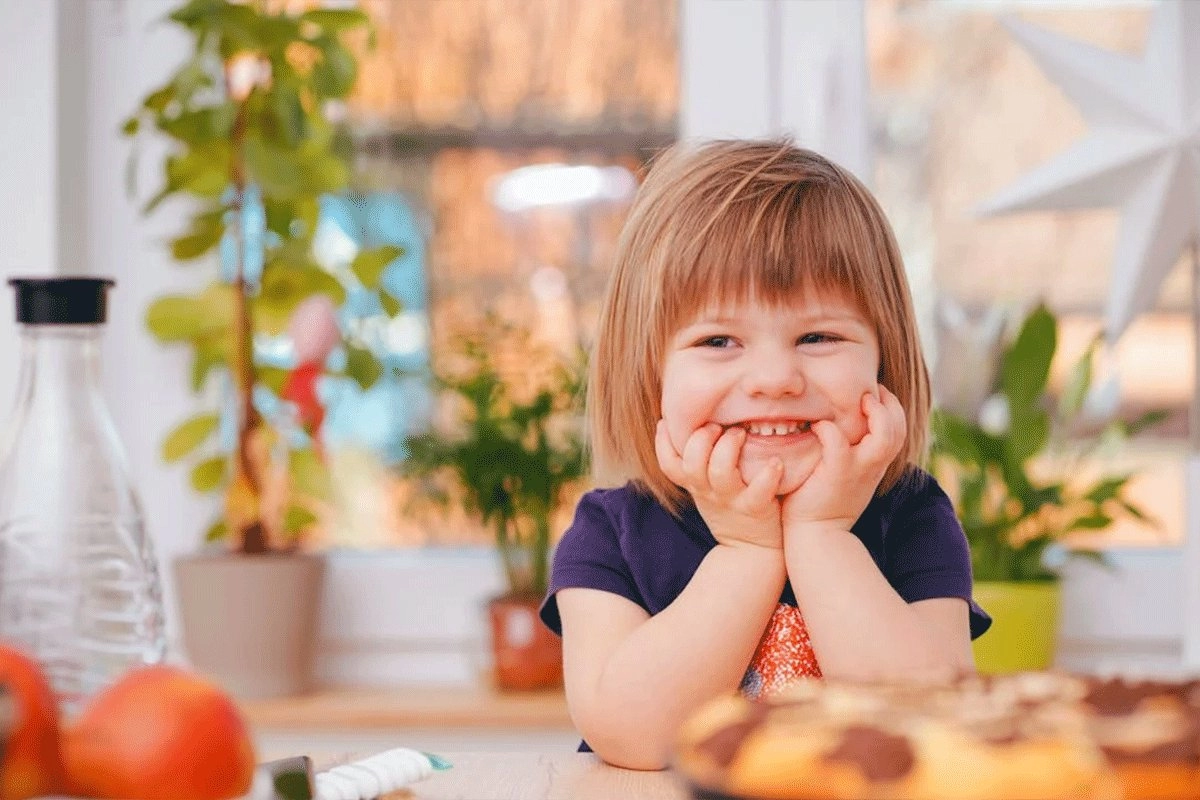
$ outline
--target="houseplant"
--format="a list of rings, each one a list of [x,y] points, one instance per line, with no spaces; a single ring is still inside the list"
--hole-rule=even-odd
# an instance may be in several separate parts
[[[564,359],[548,348],[535,345],[527,331],[492,319],[483,328],[457,336],[448,367],[439,371],[436,382],[457,406],[447,427],[409,438],[405,472],[424,481],[423,495],[443,505],[459,503],[491,529],[507,584],[507,592],[489,602],[495,684],[501,689],[526,690],[558,685],[561,681],[561,643],[537,621],[537,609],[547,589],[553,518],[586,470],[578,402],[582,385],[583,357]]]
[[[975,642],[976,665],[983,673],[1045,668],[1052,663],[1060,596],[1058,576],[1046,558],[1048,548],[1062,544],[1071,533],[1102,530],[1121,518],[1148,521],[1148,515],[1126,496],[1130,474],[1108,474],[1096,468],[1098,449],[1116,446],[1164,417],[1156,410],[1130,422],[1115,418],[1101,419],[1088,407],[1100,339],[1096,337],[1070,370],[1065,386],[1056,399],[1050,396],[1048,381],[1058,342],[1058,320],[1045,305],[1038,305],[1024,317],[1014,338],[1002,346],[991,395],[972,416],[942,407],[934,410],[931,468],[952,498],[969,542],[977,601],[995,617],[993,629]],[[1075,547],[1070,552],[1103,560],[1101,552]]]
[[[360,251],[349,264],[319,264],[313,250],[322,195],[343,190],[350,179],[347,158],[329,111],[351,92],[356,76],[355,38],[369,35],[368,18],[358,10],[316,8],[296,14],[263,1],[189,0],[167,16],[189,33],[192,45],[181,67],[146,97],[123,129],[131,137],[148,128],[169,139],[162,187],[144,207],[147,215],[169,198],[188,198],[188,227],[169,244],[176,261],[221,261],[222,271],[197,292],[158,298],[147,310],[146,325],[158,340],[192,349],[191,387],[205,393],[214,374],[222,377],[230,403],[182,421],[163,441],[163,455],[169,462],[192,458],[191,485],[200,492],[221,492],[223,512],[205,538],[229,541],[231,557],[196,556],[176,562],[185,643],[192,661],[243,696],[288,693],[306,683],[324,561],[297,548],[298,537],[315,524],[329,485],[320,440],[323,412],[319,383],[345,375],[367,388],[384,370],[366,343],[342,334],[336,311],[350,291],[371,293],[381,314],[395,315],[400,304],[379,285],[384,268],[400,254],[393,246]],[[268,360],[258,344],[289,336],[291,358]]]

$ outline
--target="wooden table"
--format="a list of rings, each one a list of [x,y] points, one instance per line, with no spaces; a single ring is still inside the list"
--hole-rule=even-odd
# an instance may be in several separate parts
[[[689,794],[677,776],[669,771],[651,772],[627,770],[608,766],[591,754],[577,753],[546,754],[534,753],[452,753],[437,753],[453,764],[452,768],[412,785],[405,790],[387,795],[385,800],[688,800]],[[340,761],[366,757],[370,754],[356,754]]]
[[[461,688],[418,687],[382,689],[327,688],[303,696],[240,702],[241,711],[252,726],[258,729],[316,731],[345,729],[368,730],[414,727],[446,727],[492,729],[570,729],[572,725],[562,690],[501,694],[484,685]]]

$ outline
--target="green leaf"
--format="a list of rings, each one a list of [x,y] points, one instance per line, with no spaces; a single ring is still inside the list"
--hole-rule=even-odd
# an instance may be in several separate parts
[[[192,487],[199,492],[205,493],[213,491],[219,488],[225,479],[227,456],[216,456],[204,460],[195,465],[191,473],[190,479]]]
[[[305,163],[289,150],[272,146],[256,136],[247,139],[245,149],[246,163],[251,181],[259,185],[265,198],[290,200],[298,197],[304,192]]]
[[[1100,512],[1090,514],[1081,516],[1077,518],[1069,525],[1068,530],[1084,529],[1089,530],[1101,530],[1110,526],[1114,519],[1108,515]]]
[[[345,288],[333,275],[314,265],[294,266],[276,260],[269,262],[264,272],[258,303],[269,308],[269,312],[287,318],[299,303],[313,294],[326,294],[337,307],[345,302]]]
[[[341,191],[349,182],[349,171],[347,165],[339,156],[327,156],[310,159],[305,162],[304,179],[304,186],[307,191],[318,194]]]
[[[275,125],[276,140],[289,148],[295,147],[307,134],[307,116],[303,107],[299,91],[292,86],[276,86],[270,94],[270,105]]]
[[[235,289],[228,284],[214,283],[197,295],[168,295],[153,302],[147,311],[146,318],[147,327],[155,337],[164,342],[193,340],[221,335],[228,331],[232,324],[235,308]]]
[[[162,446],[162,457],[169,462],[177,461],[193,451],[216,431],[220,422],[219,414],[209,413],[195,416],[178,425],[167,437]]]
[[[1130,479],[1130,475],[1123,475],[1106,478],[1098,483],[1084,495],[1085,499],[1093,503],[1100,504],[1117,497]]]
[[[368,389],[376,383],[382,373],[382,366],[379,361],[369,350],[353,345],[348,345],[346,349],[347,353],[346,374],[357,382],[363,390]]]
[[[202,337],[193,341],[194,351],[191,378],[191,384],[193,392],[199,392],[203,387],[205,380],[212,369],[228,364],[230,360],[229,356],[232,345],[232,338],[227,330],[218,334]]]
[[[302,495],[322,500],[328,500],[331,494],[331,484],[328,470],[314,451],[310,449],[303,450],[292,450],[289,454],[289,472],[294,488]]]
[[[140,126],[140,122],[137,116],[130,116],[122,125],[121,131],[124,136],[132,136],[137,134]]]
[[[363,11],[356,9],[312,9],[301,14],[299,20],[303,31],[303,23],[310,23],[316,25],[323,31],[334,34],[359,27],[369,25],[370,19]]]
[[[1088,348],[1072,367],[1070,373],[1059,400],[1059,414],[1062,419],[1072,419],[1082,410],[1088,391],[1091,386],[1094,356],[1099,340],[1094,340]]]
[[[400,301],[386,291],[381,289],[378,294],[381,305],[389,317],[394,317],[402,311],[403,307]]]
[[[189,27],[193,27],[212,18],[215,10],[224,3],[224,0],[190,0],[185,5],[172,12],[168,18],[176,22]]]
[[[166,108],[176,97],[176,86],[172,83],[163,86],[146,96],[143,102],[143,108],[157,115],[163,114]]]
[[[324,57],[314,65],[311,77],[314,88],[321,96],[328,98],[343,98],[353,89],[357,76],[357,63],[352,53],[335,39],[327,39],[313,43],[322,50]]]
[[[1033,405],[1044,393],[1051,364],[1057,345],[1057,321],[1045,305],[1039,305],[1027,317],[1014,343],[1003,355],[1001,370],[1001,385],[1016,413],[1020,407]]]
[[[1170,415],[1168,411],[1160,409],[1156,409],[1145,413],[1140,416],[1126,425],[1124,430],[1126,435],[1131,437],[1139,434],[1143,431],[1159,424],[1168,419]]]
[[[314,524],[318,520],[317,516],[307,509],[299,506],[292,505],[286,510],[283,526],[286,533],[291,534],[297,534]]]
[[[204,539],[207,542],[213,542],[220,541],[227,538],[229,532],[227,522],[222,518],[209,527],[205,534]]]
[[[193,219],[189,233],[174,240],[171,245],[172,255],[176,260],[187,260],[199,257],[207,253],[219,244],[226,230],[224,219],[225,210],[223,207],[212,212],[198,215]]]
[[[1043,449],[1048,442],[1050,431],[1050,422],[1049,415],[1040,410],[1026,408],[1012,415],[1009,431],[1003,442],[1003,451],[1006,459],[1014,465],[1022,464]]]
[[[976,427],[959,416],[943,410],[935,410],[932,419],[933,440],[935,452],[944,453],[960,463],[969,464],[978,464],[982,461]]]
[[[229,143],[217,140],[186,151],[178,155],[168,157],[166,164],[167,186],[203,197],[218,198],[231,183],[232,165],[232,154]]]
[[[258,366],[256,369],[258,380],[275,394],[280,395],[289,374],[289,370],[271,366]]]
[[[378,288],[384,271],[392,262],[403,254],[403,249],[393,244],[361,251],[355,256],[350,268],[366,288],[374,290]]]

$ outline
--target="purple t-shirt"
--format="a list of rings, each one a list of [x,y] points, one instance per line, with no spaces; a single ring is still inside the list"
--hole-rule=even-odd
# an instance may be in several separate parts
[[[686,586],[716,541],[695,506],[688,503],[677,520],[650,495],[629,484],[619,488],[594,490],[584,495],[577,507],[575,517],[555,551],[549,591],[540,611],[543,622],[558,635],[562,632],[555,594],[563,588],[593,588],[623,596],[654,615],[670,605]],[[972,601],[972,578],[968,543],[948,497],[930,474],[914,468],[887,493],[873,498],[851,530],[865,546],[889,584],[908,602],[945,597],[959,597],[969,602],[971,637],[976,638],[988,629],[992,619]],[[790,583],[785,585],[781,602],[794,607],[796,602]]]

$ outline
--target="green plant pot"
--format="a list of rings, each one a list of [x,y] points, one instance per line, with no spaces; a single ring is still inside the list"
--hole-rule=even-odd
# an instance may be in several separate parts
[[[974,600],[993,617],[993,625],[985,634],[972,643],[977,670],[982,674],[998,674],[1049,668],[1053,664],[1059,617],[1061,587],[1058,582],[977,582],[974,586]]]

